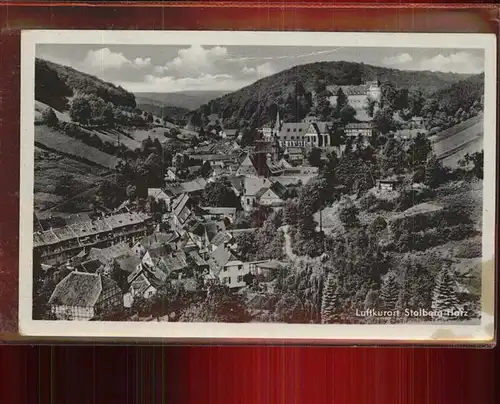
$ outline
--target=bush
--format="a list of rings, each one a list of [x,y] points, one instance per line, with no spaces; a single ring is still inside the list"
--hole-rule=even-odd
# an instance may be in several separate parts
[[[42,121],[50,127],[55,127],[58,125],[59,121],[55,113],[52,108],[45,109],[42,115]]]

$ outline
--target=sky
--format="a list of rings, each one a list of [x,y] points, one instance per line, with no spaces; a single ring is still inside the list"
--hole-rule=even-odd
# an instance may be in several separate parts
[[[484,72],[484,51],[480,49],[441,49],[336,47],[258,46],[211,46],[189,45],[185,46],[143,45],[90,45],[38,44],[36,50],[36,56],[41,58],[72,67],[118,85],[132,92],[234,91],[267,76],[297,65],[321,61],[350,61],[405,70],[424,70],[472,74]]]

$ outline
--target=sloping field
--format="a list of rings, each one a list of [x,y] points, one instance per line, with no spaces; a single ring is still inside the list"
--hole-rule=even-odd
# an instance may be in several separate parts
[[[35,146],[34,173],[34,199],[35,211],[39,212],[52,207],[77,194],[85,191],[91,189],[98,183],[103,176],[109,173],[105,168],[101,169],[43,149]]]
[[[119,140],[119,142],[127,147],[132,150],[138,149],[142,145],[138,141],[127,136],[115,129],[92,129],[94,130],[89,130],[89,132],[96,135],[103,141],[108,142],[113,144],[117,144]]]
[[[450,132],[444,136],[439,135],[435,136],[438,140],[433,143],[433,149],[438,159],[442,160],[444,165],[454,168],[458,167],[458,163],[467,153],[472,154],[483,149],[483,132],[484,128],[483,119],[481,119],[474,124],[472,120],[466,121],[473,124],[463,129]],[[463,127],[461,123],[455,127],[460,126],[459,129]],[[451,127],[448,131],[452,129]]]
[[[436,134],[436,135],[430,137],[431,142],[437,142],[441,141],[445,139],[469,128],[479,123],[483,122],[483,114],[480,114],[456,125]]]
[[[117,157],[109,155],[87,145],[82,142],[59,132],[55,131],[44,125],[35,126],[35,144],[51,151],[61,153],[64,155],[74,157],[82,161],[92,163],[102,167],[114,170],[119,160]]]

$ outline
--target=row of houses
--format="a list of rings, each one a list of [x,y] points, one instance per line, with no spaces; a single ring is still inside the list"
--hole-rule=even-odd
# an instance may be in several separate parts
[[[125,241],[133,241],[145,235],[152,222],[152,218],[147,214],[136,212],[126,212],[113,215],[101,217],[91,220],[87,220],[73,223],[73,224],[47,230],[34,232],[33,237],[33,250],[40,258],[41,262],[51,263],[64,262],[67,258],[78,254],[81,250],[96,246],[105,246],[119,243]]]

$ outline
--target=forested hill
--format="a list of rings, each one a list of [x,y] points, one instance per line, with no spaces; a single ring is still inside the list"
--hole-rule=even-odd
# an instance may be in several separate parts
[[[130,107],[136,108],[135,95],[120,87],[104,81],[96,77],[63,65],[37,58],[35,61],[35,99],[57,110],[62,111],[67,108],[67,97],[70,97],[77,92],[96,95],[105,101],[110,102],[117,106]]]
[[[455,113],[459,109],[467,110],[477,102],[481,102],[481,99],[484,93],[484,73],[471,76],[436,91],[432,96],[432,98],[436,99],[442,107],[447,112]]]
[[[213,100],[196,110],[202,117],[212,113],[219,113],[227,127],[237,125],[242,119],[259,124],[263,124],[275,117],[276,106],[288,113],[290,108],[295,108],[288,98],[298,86],[303,95],[306,103],[311,103],[311,95],[319,85],[353,85],[376,79],[382,82],[391,82],[395,87],[420,90],[427,96],[469,76],[459,74],[424,71],[406,71],[352,62],[336,61],[334,62],[319,62],[296,66],[271,76],[266,77],[248,86],[227,95]]]

